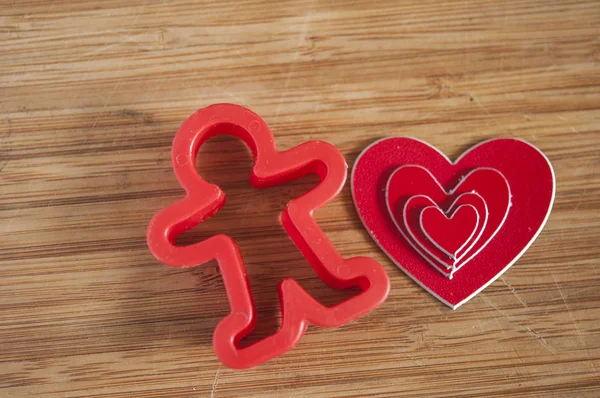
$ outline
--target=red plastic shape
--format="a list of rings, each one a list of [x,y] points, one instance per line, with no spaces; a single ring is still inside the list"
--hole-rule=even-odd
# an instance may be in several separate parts
[[[397,266],[438,299],[455,309],[473,297],[506,271],[527,249],[539,234],[548,219],[555,195],[555,176],[550,162],[540,150],[525,141],[511,138],[493,139],[474,146],[453,162],[431,145],[416,139],[407,137],[390,137],[378,141],[366,148],[355,162],[352,175],[352,193],[359,216],[370,234]],[[478,217],[453,221],[465,208],[474,209]]]
[[[182,123],[175,137],[172,148],[172,163],[177,179],[186,192],[186,197],[159,211],[151,220],[147,232],[148,246],[155,257],[165,264],[176,267],[194,267],[216,259],[220,268],[232,311],[217,325],[213,335],[213,347],[218,358],[227,366],[238,369],[256,366],[288,351],[297,344],[310,324],[326,327],[341,326],[375,309],[386,299],[389,292],[389,280],[382,266],[374,260],[366,257],[342,258],[312,217],[313,212],[331,201],[342,190],[347,174],[347,166],[341,153],[332,145],[321,141],[310,141],[283,152],[277,151],[272,133],[267,125],[258,115],[243,107],[231,104],[216,104],[197,111]],[[177,236],[214,215],[225,203],[225,194],[219,187],[204,180],[197,172],[195,160],[200,147],[206,140],[221,134],[232,135],[242,140],[252,151],[254,162],[250,178],[251,185],[256,188],[266,188],[292,181],[308,174],[317,174],[321,181],[316,187],[289,202],[281,214],[281,223],[286,232],[322,280],[332,288],[343,289],[358,286],[362,292],[332,307],[324,306],[311,296],[293,279],[284,279],[279,285],[279,295],[282,314],[281,327],[277,332],[245,348],[239,348],[238,342],[253,330],[256,324],[256,311],[243,259],[238,246],[229,236],[218,234],[198,243],[186,246],[176,246],[174,242]]]

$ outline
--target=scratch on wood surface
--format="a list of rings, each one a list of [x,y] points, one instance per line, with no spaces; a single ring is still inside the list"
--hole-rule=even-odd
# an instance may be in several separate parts
[[[527,305],[519,296],[516,292],[516,290],[510,284],[506,282],[503,276],[499,277],[502,281],[509,289],[518,301],[525,307],[527,307]]]
[[[420,367],[426,366],[423,364],[424,363],[420,361],[415,357],[411,355],[409,355],[409,359],[410,357],[413,361],[414,362]]]
[[[246,98],[242,98],[232,93],[231,91],[224,88],[213,83],[209,83],[209,86],[217,90],[228,97],[234,99],[236,103],[246,106],[250,106]]]
[[[118,42],[106,45],[91,51],[82,55],[82,57],[90,57],[86,59],[85,58],[85,62],[89,62],[93,61],[96,56],[108,50],[128,42],[136,41],[138,38],[148,34],[153,30],[149,30],[133,35],[129,35],[122,40]],[[111,33],[110,31],[106,33]]]
[[[583,200],[587,197],[585,195],[587,191],[587,187],[584,187],[578,199],[574,208],[574,211],[577,211],[582,203],[585,201]]]
[[[214,398],[217,390],[221,366],[218,367],[216,371],[212,385],[210,396],[212,398]]]
[[[536,337],[543,344],[546,349],[554,355],[555,355],[556,357],[557,353],[539,333],[529,327],[525,327],[525,329]]]
[[[586,294],[583,294],[591,291],[595,291],[599,288],[596,286],[593,286],[578,290],[577,289],[576,295],[580,296],[584,296]],[[563,299],[562,297],[558,297],[548,301],[551,302],[562,301]],[[572,295],[564,294],[564,297],[565,299],[570,297]]]
[[[275,113],[275,117],[280,115],[285,96],[288,94],[290,82],[295,72],[293,69],[294,65],[300,54],[301,50],[300,44],[307,36],[310,31],[311,22],[313,17],[312,12],[306,13],[301,26],[298,36],[297,41],[295,46],[296,50],[288,67],[283,89],[281,92],[278,103]]]
[[[122,78],[118,79],[113,88],[111,92],[105,100],[103,105],[92,125],[89,132],[86,136],[89,137],[89,133],[93,132],[98,122],[101,117],[105,116],[104,111],[108,105],[108,104],[113,97],[124,78],[125,77],[120,77]],[[81,146],[81,151],[85,150],[85,145]],[[86,140],[84,143],[84,144],[88,141]]]
[[[562,289],[559,284],[555,277],[554,273],[550,269],[550,273],[555,285],[556,286],[558,290],[563,303],[565,306],[569,315],[571,322],[575,329],[579,340],[583,347],[584,345],[585,347],[585,343],[582,335],[580,330],[574,317],[571,309],[563,293]]]
[[[498,312],[512,324],[513,324],[535,336],[537,341],[539,341],[544,348],[551,353],[556,356],[558,354],[539,333],[529,327],[520,325],[517,320],[513,317],[504,311],[503,311],[493,304],[490,300],[485,297],[485,295],[481,295],[482,300],[484,301],[491,307]]]

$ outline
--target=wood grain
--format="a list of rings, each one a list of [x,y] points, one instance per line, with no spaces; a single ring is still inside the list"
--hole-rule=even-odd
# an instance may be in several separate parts
[[[600,4],[596,1],[343,1],[148,1],[0,0],[0,396],[214,397],[314,396],[493,397],[600,397]],[[337,330],[311,328],[297,348],[272,362],[248,371],[230,371],[217,361],[210,345],[213,328],[229,310],[221,278],[215,265],[181,271],[158,264],[145,247],[145,228],[153,213],[183,195],[170,168],[169,147],[178,125],[194,110],[216,102],[232,102],[249,107],[269,122],[281,150],[313,138],[337,144],[350,164],[367,144],[386,135],[412,135],[431,142],[453,158],[482,139],[503,136],[521,137],[542,148],[554,164],[558,183],[553,215],[535,244],[506,274],[458,311],[450,310],[412,282],[387,259],[368,236],[356,216],[348,189],[316,215],[321,226],[344,256],[370,255],[383,263],[392,280],[392,293],[381,309]],[[198,168],[208,179],[223,186],[230,201],[221,213],[180,239],[188,243],[219,231],[236,238],[248,263],[261,325],[247,342],[275,331],[279,318],[275,288],[283,277],[293,277],[320,300],[333,305],[353,292],[332,292],[321,283],[278,225],[277,214],[286,203],[316,182],[310,178],[278,188],[255,192],[246,181],[252,160],[241,142],[224,138],[212,140],[201,151]]]

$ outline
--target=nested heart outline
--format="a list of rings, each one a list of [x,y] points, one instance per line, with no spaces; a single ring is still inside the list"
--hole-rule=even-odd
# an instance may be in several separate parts
[[[445,189],[428,169],[420,165],[408,164],[399,167],[391,173],[387,181],[385,189],[385,202],[388,213],[397,229],[399,230],[403,237],[409,244],[418,253],[430,264],[447,277],[452,278],[453,274],[474,258],[487,246],[501,229],[508,216],[511,205],[511,195],[510,186],[507,180],[498,170],[487,167],[480,167],[473,169],[463,176],[457,184],[449,190]],[[402,217],[405,227],[411,236],[407,236],[399,225],[392,207],[389,196],[390,185],[393,181],[395,176],[404,169],[409,167],[421,169],[426,172],[437,187],[447,198],[451,197],[476,173],[482,170],[492,171],[498,174],[506,184],[508,196],[508,203],[504,215],[496,228],[484,243],[465,260],[460,263],[460,260],[448,267],[439,257],[426,248],[419,244],[419,240],[412,236],[406,215],[406,208],[412,198],[419,197],[424,197],[431,201],[434,206],[441,207],[427,195],[418,194],[413,196],[407,200],[403,208]],[[476,191],[460,193],[446,211],[440,208],[444,213],[450,212],[455,204],[462,197],[467,194],[475,194],[483,200],[486,208],[486,228],[489,219],[489,208],[485,199]],[[444,267],[452,269],[450,274],[443,272],[436,264],[432,262],[429,256]],[[425,254],[415,246],[414,242],[425,251]],[[483,228],[477,240],[479,240],[485,229]],[[469,252],[476,243],[475,242],[469,248]],[[470,253],[466,252],[465,256]]]
[[[476,208],[470,204],[461,204],[463,205],[453,206],[448,210],[447,214],[438,206],[428,206],[422,209],[419,215],[419,225],[422,232],[429,241],[443,253],[455,261],[452,268],[455,269],[457,262],[468,253],[467,249],[462,255],[458,255],[465,247],[471,243],[470,247],[475,244],[483,231],[482,227],[477,234],[480,223],[480,217]],[[424,217],[426,212],[433,211],[440,214],[448,220],[453,220],[462,209],[471,209],[475,216],[475,222],[471,229],[469,236],[464,240],[457,250],[453,253],[446,250],[439,241],[431,236],[430,231],[431,230],[424,225]],[[410,231],[412,235],[412,230]]]

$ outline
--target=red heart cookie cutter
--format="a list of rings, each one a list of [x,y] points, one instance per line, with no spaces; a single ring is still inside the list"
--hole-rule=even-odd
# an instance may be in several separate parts
[[[352,194],[359,215],[368,232],[398,267],[438,299],[455,309],[473,297],[506,271],[527,249],[537,237],[548,219],[555,195],[555,176],[550,162],[540,150],[522,140],[510,138],[493,139],[474,146],[453,162],[432,146],[417,139],[406,137],[390,137],[375,142],[360,154],[354,165],[352,179]],[[451,221],[461,208],[477,213],[459,223]]]
[[[341,153],[332,145],[321,141],[310,141],[283,152],[277,151],[272,133],[267,125],[258,115],[243,107],[231,104],[217,104],[199,110],[185,120],[175,136],[172,148],[172,163],[177,179],[187,193],[184,198],[161,210],[152,218],[147,231],[147,240],[151,253],[162,262],[173,267],[192,267],[216,260],[221,271],[232,311],[216,326],[213,337],[213,347],[218,358],[227,366],[240,369],[256,366],[288,351],[296,345],[310,324],[326,327],[341,326],[373,310],[385,300],[389,292],[389,280],[382,266],[374,260],[364,257],[342,258],[312,217],[313,212],[331,201],[342,190],[347,174],[347,166]],[[285,279],[278,285],[282,316],[281,327],[277,332],[245,348],[238,348],[239,341],[253,330],[256,324],[256,311],[244,261],[238,246],[231,237],[221,234],[215,235],[203,241],[187,246],[176,246],[174,242],[177,236],[214,215],[225,203],[225,194],[218,186],[208,183],[197,173],[195,160],[200,146],[210,138],[224,134],[232,135],[242,140],[252,151],[254,162],[249,182],[256,188],[266,188],[295,180],[309,174],[317,174],[321,181],[316,187],[289,202],[281,214],[281,223],[286,232],[322,280],[328,285],[338,290],[358,286],[362,292],[334,306],[327,307],[316,301],[294,279]]]

